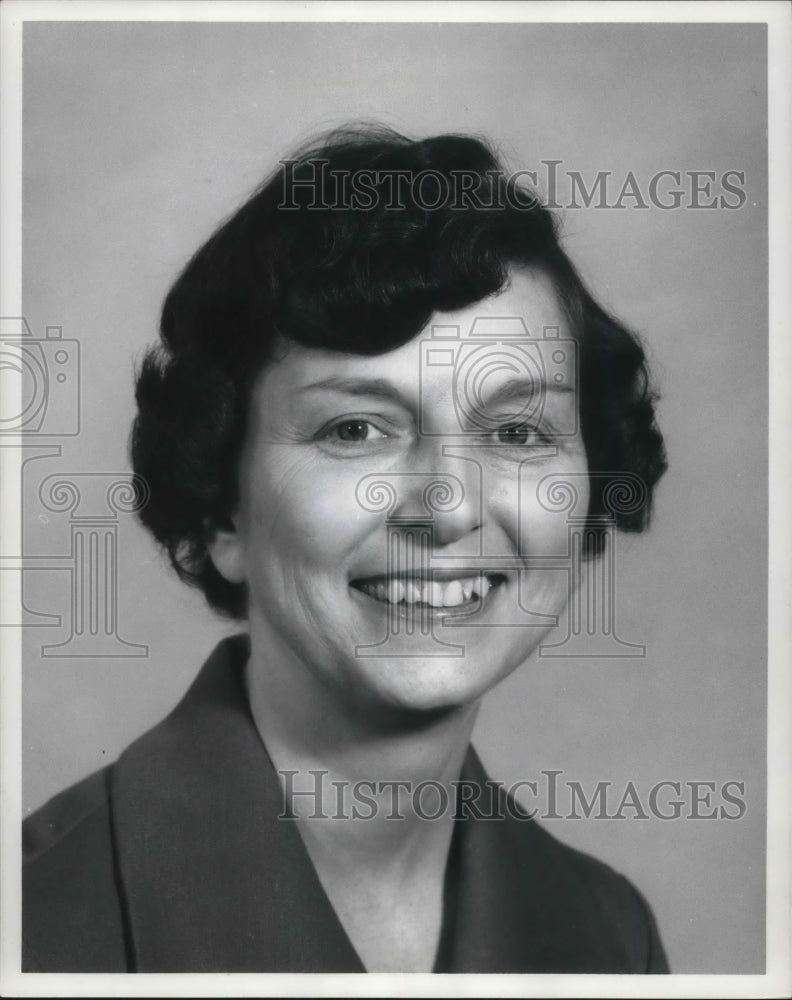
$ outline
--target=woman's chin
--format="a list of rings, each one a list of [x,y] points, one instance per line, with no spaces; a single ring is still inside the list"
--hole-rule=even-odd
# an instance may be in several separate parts
[[[356,663],[359,679],[363,681],[367,695],[364,700],[367,707],[375,713],[378,706],[386,714],[392,713],[421,716],[452,712],[476,705],[486,693],[517,667],[519,663],[507,666],[502,663],[496,671],[493,659],[478,655],[451,656],[417,653],[396,656],[370,657],[364,664],[361,657]],[[360,678],[361,669],[365,676]]]

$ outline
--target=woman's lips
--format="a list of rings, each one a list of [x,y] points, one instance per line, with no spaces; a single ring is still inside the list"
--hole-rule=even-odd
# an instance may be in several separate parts
[[[447,572],[428,575],[377,576],[351,581],[352,587],[380,603],[409,610],[411,608],[450,612],[475,610],[485,601],[491,590],[505,582],[505,577],[499,573]]]

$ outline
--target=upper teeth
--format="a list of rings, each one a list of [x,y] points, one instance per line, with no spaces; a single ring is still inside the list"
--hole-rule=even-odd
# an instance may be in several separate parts
[[[484,599],[490,591],[492,584],[484,574],[442,582],[431,582],[419,579],[393,580],[376,582],[367,582],[360,585],[364,592],[380,600],[395,604],[403,602],[410,604],[422,602],[438,608],[459,606],[468,602],[475,596]]]

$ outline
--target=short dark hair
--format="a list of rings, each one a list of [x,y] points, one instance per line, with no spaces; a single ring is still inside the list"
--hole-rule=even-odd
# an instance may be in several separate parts
[[[579,346],[581,425],[590,469],[639,478],[645,499],[614,514],[617,528],[640,532],[648,523],[654,486],[666,468],[663,440],[657,427],[645,353],[638,338],[594,301],[559,242],[556,220],[531,190],[508,175],[489,145],[478,137],[450,134],[414,141],[379,125],[338,129],[284,162],[193,256],[167,295],[161,317],[161,344],[147,352],[136,378],[137,413],[130,447],[134,469],[148,483],[149,500],[139,513],[182,579],[201,588],[214,609],[236,618],[246,616],[246,587],[228,582],[215,568],[207,550],[208,532],[227,523],[237,500],[237,470],[253,383],[282,338],[308,346],[367,355],[386,353],[416,336],[435,312],[464,308],[502,289],[512,266],[539,268],[552,279]],[[594,526],[607,507],[608,476],[593,477],[588,519]],[[588,557],[602,549],[602,532],[586,532]],[[420,184],[398,184],[399,178],[420,176]]]

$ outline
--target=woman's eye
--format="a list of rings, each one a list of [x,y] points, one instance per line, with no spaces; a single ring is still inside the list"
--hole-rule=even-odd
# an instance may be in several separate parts
[[[362,419],[350,419],[338,423],[328,428],[324,437],[332,441],[352,444],[370,442],[383,439],[388,437],[369,421]]]
[[[536,428],[526,424],[516,424],[502,427],[497,430],[498,441],[503,444],[518,446],[531,446],[541,444],[546,442],[547,438],[539,432]]]

